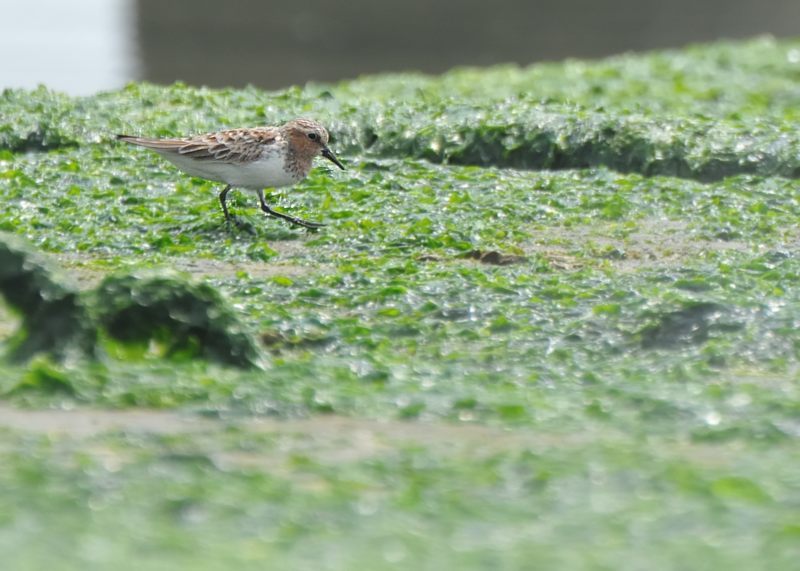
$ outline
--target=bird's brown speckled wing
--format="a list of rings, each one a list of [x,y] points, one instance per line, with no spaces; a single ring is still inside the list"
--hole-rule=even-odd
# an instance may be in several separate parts
[[[272,128],[260,128],[256,129],[237,129],[202,135],[188,139],[177,151],[182,155],[189,156],[196,159],[207,159],[232,163],[246,163],[255,160],[262,154],[264,147],[272,144],[276,141],[279,131]]]
[[[274,144],[277,139],[279,132],[277,128],[264,128],[236,129],[206,134],[180,139],[151,139],[139,137],[119,136],[120,139],[133,144],[164,152],[180,154],[195,159],[240,164],[254,161],[260,157],[265,147]]]

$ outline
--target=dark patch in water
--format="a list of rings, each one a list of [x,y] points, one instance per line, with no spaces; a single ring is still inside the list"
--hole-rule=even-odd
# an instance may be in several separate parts
[[[676,311],[664,313],[657,317],[657,323],[640,330],[641,346],[646,349],[655,348],[673,348],[689,345],[700,345],[706,342],[713,330],[722,329],[728,330],[741,328],[740,324],[721,323],[725,313],[725,308],[720,304],[708,302],[700,302]]]

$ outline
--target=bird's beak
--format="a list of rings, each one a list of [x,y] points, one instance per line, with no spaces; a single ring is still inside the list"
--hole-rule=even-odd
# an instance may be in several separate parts
[[[323,147],[321,152],[322,156],[329,160],[341,169],[345,170],[344,166],[335,155],[328,147]]]

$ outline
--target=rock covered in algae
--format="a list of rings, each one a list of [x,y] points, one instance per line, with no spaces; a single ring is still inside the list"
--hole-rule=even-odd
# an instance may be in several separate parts
[[[22,317],[22,325],[9,341],[9,358],[19,361],[27,359],[38,353],[48,353],[60,359],[72,354],[82,354],[95,355],[97,332],[80,295],[58,271],[20,237],[0,232],[0,290],[7,304]]]
[[[83,293],[74,288],[58,269],[19,237],[0,232],[0,291],[9,307],[21,316],[21,325],[8,341],[8,357],[15,361],[24,361],[42,353],[58,360],[70,357],[98,357],[99,330],[104,329],[110,337],[122,342],[155,341],[166,347],[167,356],[188,354],[234,366],[249,368],[262,366],[262,354],[257,343],[234,311],[217,290],[206,284],[192,283],[177,273],[171,272],[120,275],[107,277],[95,291]]]
[[[206,284],[191,282],[174,272],[160,273],[145,272],[141,274],[109,276],[99,286],[94,294],[100,323],[110,336],[123,342],[137,342],[156,341],[165,346],[167,355],[188,354],[240,367],[250,368],[262,366],[262,356],[256,341],[239,319],[236,313],[217,290]]]

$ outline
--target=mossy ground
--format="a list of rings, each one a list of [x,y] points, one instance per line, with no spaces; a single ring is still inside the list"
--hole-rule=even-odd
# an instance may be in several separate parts
[[[276,93],[139,85],[78,100],[43,90],[0,95],[0,186],[5,203],[0,229],[23,236],[59,264],[86,290],[111,273],[178,267],[222,292],[270,356],[265,370],[245,371],[104,339],[101,360],[35,358],[25,364],[3,364],[0,386],[8,407],[67,408],[91,422],[98,408],[142,412],[136,422],[84,431],[43,416],[44,431],[23,426],[13,408],[0,409],[6,427],[0,434],[0,549],[11,569],[72,569],[263,568],[265,563],[296,569],[499,569],[767,569],[790,568],[800,556],[800,451],[798,236],[800,153],[800,43],[760,40],[599,61],[455,71],[440,77],[384,76]],[[113,142],[115,132],[168,135],[282,121],[298,115],[314,116],[329,127],[347,172],[319,165],[305,183],[271,194],[276,206],[329,226],[311,234],[259,216],[254,194],[236,193],[231,207],[248,221],[249,230],[229,230],[223,223],[213,183],[185,177],[154,155]],[[160,417],[185,419],[194,429],[171,431]],[[6,312],[2,331],[10,333],[18,323]]]

